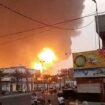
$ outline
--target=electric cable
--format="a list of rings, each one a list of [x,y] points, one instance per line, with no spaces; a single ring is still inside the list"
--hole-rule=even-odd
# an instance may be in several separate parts
[[[71,19],[60,22],[53,24],[48,24],[43,22],[39,20],[34,19],[31,17],[25,15],[13,9],[12,9],[5,5],[1,3],[0,2],[0,6],[1,6],[7,9],[12,12],[14,12],[14,13],[24,17],[32,21],[39,23],[48,27],[51,26],[49,27],[59,28],[57,29],[62,29],[66,30],[66,28],[58,27],[54,26],[57,25],[61,24],[66,23],[77,20],[87,17],[94,15],[96,14],[91,14],[81,17],[73,19]],[[67,29],[68,31],[68,28]]]
[[[1,35],[0,38],[5,37],[10,37],[10,35],[14,35],[19,34],[26,32],[34,31],[35,30],[47,27],[49,27],[49,25],[44,26],[38,27],[34,29],[33,27],[33,29],[29,29],[27,30],[21,31],[14,33],[7,34],[5,35]],[[96,14],[91,14],[81,17],[69,20],[66,20],[58,23],[52,24],[54,25],[58,25],[64,23],[72,22],[73,21],[87,17],[95,15]],[[67,29],[69,30],[74,30],[81,29],[88,26],[90,23],[91,25],[91,22],[85,26],[78,28],[74,29],[72,28]],[[99,14],[105,13],[105,11],[101,12]],[[9,8],[8,8],[8,9],[12,10]],[[0,4],[1,6],[1,2]],[[53,26],[52,28],[54,28]],[[6,6],[6,8],[7,8],[7,7]],[[14,10],[14,12],[15,12],[15,11]],[[23,16],[24,16],[24,15],[23,14]],[[45,31],[46,31],[46,30],[45,29]]]
[[[14,43],[14,41],[16,41],[27,38],[27,37],[31,37],[29,36],[21,36],[23,37],[17,37],[19,38],[16,37],[17,38],[13,40],[13,41],[10,40],[3,42],[0,43],[0,47],[2,45],[11,44],[9,43]],[[51,31],[51,29],[47,29],[47,30],[42,31],[36,34],[39,34],[43,33],[47,31]],[[35,34],[34,33],[34,35],[35,35]]]
[[[0,45],[8,44],[9,43],[13,43],[13,41],[21,40],[22,39],[30,37],[29,34],[28,36],[24,36],[19,38],[17,38],[12,41],[11,40],[0,43]],[[51,31],[52,27],[51,29],[49,29],[42,31],[36,34],[40,34],[47,31]],[[89,24],[84,27],[84,28],[92,24],[94,20],[92,20]],[[20,34],[19,32],[18,34]],[[34,35],[36,35],[35,33]],[[83,27],[82,26],[82,28],[83,28]]]
[[[34,19],[31,17],[25,15],[13,9],[12,9],[5,5],[1,3],[0,2],[0,6],[1,6],[7,9],[12,12],[21,16],[30,20],[34,22],[36,22],[48,27],[51,27],[63,30],[69,30],[69,28],[64,28],[56,26],[57,25],[70,22],[71,21],[79,20],[80,19],[85,18],[89,16],[92,16],[94,14],[91,14],[87,16],[81,17],[74,19],[66,20],[58,23],[52,24],[48,24],[43,22],[39,20]]]
[[[0,35],[0,38],[8,37],[17,35],[18,34],[24,33],[27,32],[34,31],[42,28],[44,27],[40,27],[36,28],[33,28],[21,31],[11,33]]]
[[[16,14],[21,15],[21,16],[26,18],[34,22],[36,22],[48,27],[54,27],[52,28],[62,29],[66,30],[66,28],[56,27],[58,26],[48,24],[38,20],[32,18],[21,13],[13,9],[12,9],[1,3],[0,2],[0,6],[1,6],[7,9]]]
[[[33,29],[28,29],[26,30],[13,33],[6,34],[2,35],[0,35],[0,38],[2,38],[14,36],[18,34],[20,34],[25,32],[36,31],[34,30],[38,28],[31,28]],[[71,30],[79,30],[84,28],[88,26],[94,22],[94,20],[92,20],[92,21],[88,23],[88,24],[78,28],[73,28],[75,29],[71,28]],[[40,28],[42,28],[41,26]]]
[[[88,17],[95,15],[94,13],[92,14],[91,14],[77,18],[67,20],[53,24],[50,25],[39,20],[34,19],[19,12],[13,9],[12,9],[1,3],[0,2],[0,6],[1,6],[13,12],[26,18],[30,20],[41,24],[45,26],[41,27],[38,28],[51,27],[63,30],[73,30],[69,28],[56,27],[58,26],[55,25],[58,25],[66,23],[71,22],[82,19]],[[105,11],[104,10],[104,12],[105,12]]]

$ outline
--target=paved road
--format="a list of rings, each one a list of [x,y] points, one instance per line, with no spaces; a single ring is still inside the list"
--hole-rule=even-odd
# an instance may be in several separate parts
[[[55,94],[51,94],[53,95],[50,94],[48,95],[46,95],[45,98],[46,104],[44,105],[48,105],[47,100],[50,99],[52,103],[52,105],[60,105],[58,104],[57,95]],[[88,104],[87,105],[105,105],[105,103],[93,102],[88,102]],[[86,104],[80,103],[78,104],[72,104],[70,105],[84,105]],[[69,105],[71,104],[70,103],[68,104],[68,100],[66,103],[67,103],[66,105]]]
[[[81,103],[77,104],[67,104],[70,105],[105,105],[105,103],[97,102],[89,102],[86,104]]]
[[[95,102],[88,102],[89,105],[105,105],[105,103]]]
[[[57,95],[55,94],[51,94],[53,95],[50,94],[46,96],[45,95],[45,100],[46,104],[44,105],[48,105],[47,100],[50,99],[52,103],[52,105],[58,105]]]

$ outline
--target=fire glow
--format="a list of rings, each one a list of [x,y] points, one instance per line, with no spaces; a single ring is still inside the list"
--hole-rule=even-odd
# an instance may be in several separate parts
[[[42,50],[38,55],[38,57],[37,55],[38,61],[37,62],[33,62],[33,68],[37,70],[40,70],[42,74],[43,70],[46,70],[50,68],[54,63],[55,62],[57,61],[57,57],[52,49],[48,48],[43,48]]]

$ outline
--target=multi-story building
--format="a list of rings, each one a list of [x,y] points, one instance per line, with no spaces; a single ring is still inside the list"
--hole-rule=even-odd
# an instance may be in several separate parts
[[[0,69],[3,73],[2,78],[1,76],[2,86],[2,91],[8,91],[12,93],[12,92],[16,92],[19,91],[17,92],[21,91],[20,92],[33,90],[34,87],[33,86],[34,82],[32,78],[33,78],[33,75],[35,71],[34,71],[23,66],[18,66],[16,67],[2,68],[0,68]]]
[[[105,56],[100,53],[100,50],[96,50],[92,51],[88,51],[84,52],[76,53],[73,54],[74,70],[74,78],[75,78],[77,82],[77,86],[78,98],[82,99],[80,100],[95,101],[105,101]]]

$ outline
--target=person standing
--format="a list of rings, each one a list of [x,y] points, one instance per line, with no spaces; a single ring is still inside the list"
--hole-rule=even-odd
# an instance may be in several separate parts
[[[31,105],[35,105],[34,102],[34,93],[32,93],[31,98]]]
[[[34,94],[34,104],[37,105],[38,98],[35,92]]]
[[[65,105],[65,102],[64,98],[62,94],[58,94],[58,99],[59,105]]]
[[[32,93],[31,98],[31,104],[33,105],[37,105],[38,98],[36,94],[37,93]]]
[[[51,101],[52,100],[48,99],[48,105],[52,105]]]

